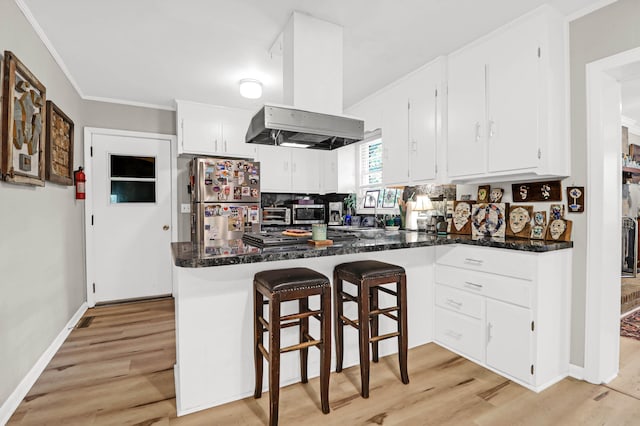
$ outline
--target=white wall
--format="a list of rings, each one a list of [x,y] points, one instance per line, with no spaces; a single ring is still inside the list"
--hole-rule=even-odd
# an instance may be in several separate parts
[[[572,170],[571,180],[577,185],[584,185],[586,181],[587,165],[586,138],[586,93],[585,64],[640,46],[640,32],[637,27],[640,20],[640,0],[618,0],[618,1],[570,23],[570,63]],[[571,355],[571,363],[578,366],[584,366],[584,335],[586,298],[585,277],[586,247],[586,228],[589,211],[582,215],[573,215],[573,236],[574,246],[572,302]],[[586,188],[586,197],[589,197],[589,188]],[[615,233],[620,230],[610,230]]]
[[[79,308],[86,300],[84,276],[83,203],[74,199],[74,187],[57,185],[47,182],[45,187],[16,186],[0,181],[0,407]],[[95,102],[83,101],[66,78],[30,25],[12,0],[0,0],[0,51],[11,50],[47,88],[47,99],[53,100],[75,123],[74,169],[83,163],[83,126],[89,126],[175,134],[175,116],[173,112]]]

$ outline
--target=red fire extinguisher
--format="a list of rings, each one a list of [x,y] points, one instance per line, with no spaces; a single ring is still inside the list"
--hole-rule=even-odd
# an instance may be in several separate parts
[[[74,171],[74,177],[76,190],[76,194],[75,198],[83,200],[85,199],[85,188],[86,176],[83,171],[83,167],[80,166],[78,170]]]

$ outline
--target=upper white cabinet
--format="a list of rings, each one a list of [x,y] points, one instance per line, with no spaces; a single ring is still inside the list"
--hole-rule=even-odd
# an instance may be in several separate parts
[[[395,82],[348,109],[347,113],[364,119],[366,131],[382,128],[383,154],[383,181],[384,185],[411,184],[434,181],[438,175],[439,145],[442,140],[442,113],[444,109],[443,92],[446,68],[445,58],[438,58]]]
[[[461,182],[497,178],[504,180],[528,177],[565,176],[569,174],[569,142],[566,132],[564,45],[564,23],[561,15],[549,6],[543,6],[467,47],[450,55],[448,63],[448,111],[447,174],[452,180]]]
[[[257,152],[261,167],[261,192],[284,192],[317,193],[324,192],[322,186],[323,182],[320,171],[324,163],[324,155],[330,152],[297,148],[290,148],[274,146],[259,145]]]
[[[178,153],[250,158],[254,158],[256,154],[256,149],[255,145],[245,143],[245,134],[252,116],[252,112],[247,110],[176,100],[176,108],[178,143]]]

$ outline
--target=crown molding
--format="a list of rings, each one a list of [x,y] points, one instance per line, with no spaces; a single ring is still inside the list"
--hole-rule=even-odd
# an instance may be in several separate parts
[[[84,96],[83,100],[100,102],[124,105],[137,107],[157,109],[162,110],[174,111],[177,109],[173,106],[170,106],[158,104],[153,104],[134,101],[118,99],[114,98],[103,97],[89,96]]]
[[[579,19],[597,10],[605,7],[609,5],[618,1],[619,0],[601,0],[596,2],[577,11],[570,14],[566,17],[566,21],[569,22]]]

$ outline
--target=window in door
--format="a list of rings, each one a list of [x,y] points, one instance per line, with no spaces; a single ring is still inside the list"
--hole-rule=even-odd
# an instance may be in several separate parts
[[[152,157],[130,156],[118,155],[110,154],[110,201],[112,204],[125,203],[156,203],[156,158]]]

